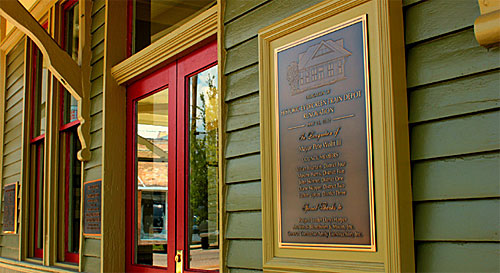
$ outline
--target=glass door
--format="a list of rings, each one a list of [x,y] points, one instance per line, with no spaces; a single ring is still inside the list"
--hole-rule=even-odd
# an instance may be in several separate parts
[[[126,268],[128,272],[180,272],[216,272],[219,268],[218,167],[218,99],[217,50],[216,43],[213,42],[205,46],[130,85],[127,89],[127,227],[127,261]]]

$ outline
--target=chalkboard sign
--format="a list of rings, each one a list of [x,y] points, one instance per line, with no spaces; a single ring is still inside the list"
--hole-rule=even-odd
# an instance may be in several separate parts
[[[335,248],[374,251],[374,218],[370,107],[366,16],[361,16],[352,20],[309,36],[276,49],[275,54],[277,98],[276,102],[277,134],[278,205],[279,245],[284,248]]]
[[[13,234],[17,233],[17,196],[18,184],[17,182],[5,186],[3,190],[3,204],[4,208],[3,217],[3,233],[9,233]]]
[[[101,196],[102,182],[103,181],[99,180],[84,182],[84,191],[83,196],[84,200],[83,219],[83,235],[101,236]]]

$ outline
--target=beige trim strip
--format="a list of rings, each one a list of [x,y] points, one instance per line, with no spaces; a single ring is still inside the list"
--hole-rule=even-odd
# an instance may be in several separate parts
[[[133,79],[139,75],[172,58],[189,48],[217,33],[217,4],[215,6],[203,12],[177,29],[168,34],[149,46],[129,58],[114,66],[111,70],[112,75],[120,85]]]

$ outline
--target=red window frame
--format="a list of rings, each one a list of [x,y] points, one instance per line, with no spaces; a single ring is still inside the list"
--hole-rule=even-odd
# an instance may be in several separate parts
[[[135,82],[127,88],[127,164],[126,227],[126,272],[175,272],[175,266],[174,255],[178,249],[185,253],[188,246],[187,234],[189,234],[188,227],[188,194],[187,190],[188,176],[187,168],[189,163],[188,154],[188,135],[187,128],[189,100],[188,78],[217,64],[217,41],[211,41],[188,55],[173,62]],[[168,255],[167,268],[162,267],[134,264],[134,234],[136,234],[135,211],[136,198],[135,181],[135,155],[136,101],[169,87],[168,126],[168,163],[168,233]],[[213,270],[188,269],[188,263],[185,256],[183,264],[185,272],[218,272]]]
[[[65,228],[64,233],[64,262],[79,263],[79,253],[70,252],[69,249],[69,228],[69,217],[70,213],[69,208],[70,190],[70,176],[72,165],[71,167],[70,138],[70,134],[76,134],[76,130],[80,123],[79,119],[64,123],[65,115],[65,111],[67,107],[71,106],[71,95],[69,95],[69,100],[65,100],[68,91],[63,87],[61,85],[60,91],[59,118],[60,122],[59,131],[60,140],[63,141],[59,144],[66,146],[64,157],[60,160],[62,164],[60,166],[64,168],[64,183],[65,187],[64,202],[65,206],[64,213]],[[63,4],[62,9],[63,18],[61,27],[62,33],[61,45],[65,50],[69,50],[66,47],[67,33],[66,29],[68,24],[67,19],[67,11],[75,6],[80,0],[68,0]],[[76,159],[75,164],[80,163]],[[69,102],[68,106],[65,102]],[[75,139],[78,139],[77,135]]]

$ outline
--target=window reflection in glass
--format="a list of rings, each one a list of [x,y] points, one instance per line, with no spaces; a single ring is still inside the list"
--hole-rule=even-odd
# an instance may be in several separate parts
[[[217,65],[189,78],[189,88],[190,98],[188,127],[189,133],[189,178],[188,183],[189,187],[188,222],[188,258],[190,268],[213,270],[219,269],[218,187],[218,116]]]
[[[135,263],[139,264],[166,267],[167,263],[167,205],[168,181],[168,88],[139,100],[136,105],[136,133],[136,164],[135,168],[136,174],[136,199],[135,208],[136,212],[135,253]]]

